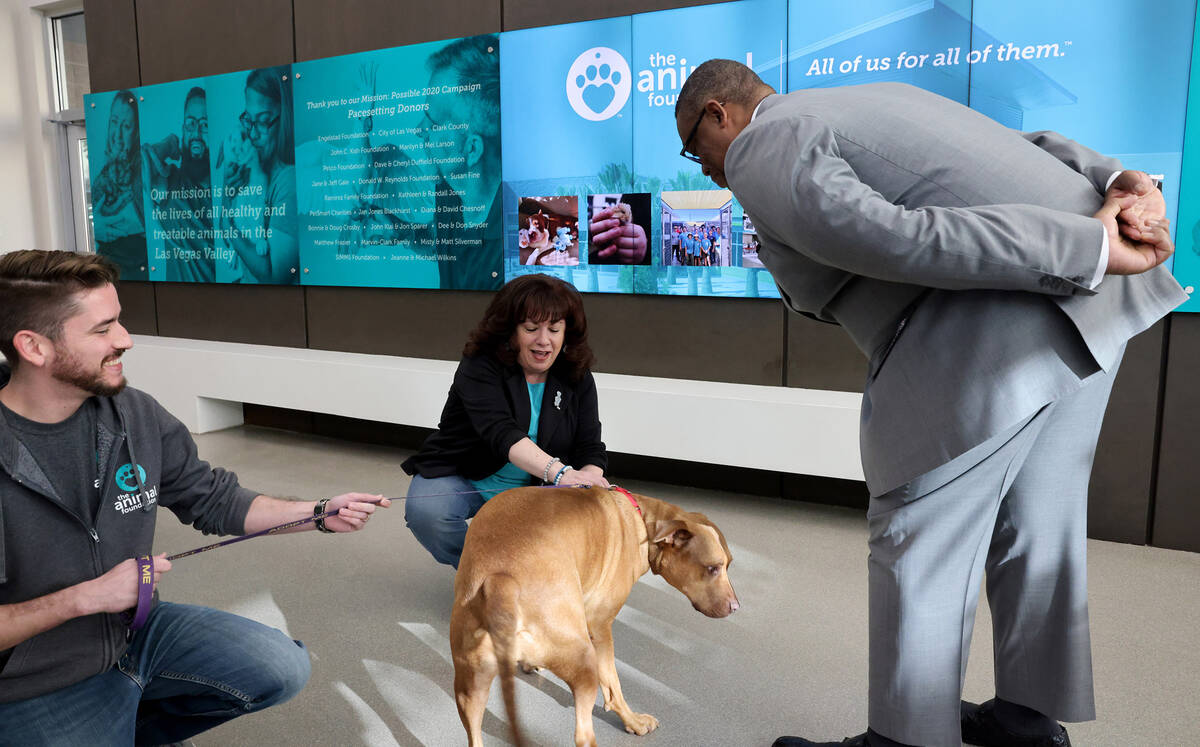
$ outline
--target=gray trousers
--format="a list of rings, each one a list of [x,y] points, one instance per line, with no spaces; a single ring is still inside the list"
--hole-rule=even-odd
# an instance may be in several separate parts
[[[902,743],[932,747],[960,746],[959,705],[982,577],[986,571],[988,599],[993,617],[996,695],[1062,721],[1083,721],[1095,718],[1086,587],[1087,490],[1099,432],[1116,370],[1091,375],[1080,390],[1048,405],[1023,422],[909,484],[871,500],[868,515],[870,535],[869,580],[870,653],[869,724],[877,732]]]

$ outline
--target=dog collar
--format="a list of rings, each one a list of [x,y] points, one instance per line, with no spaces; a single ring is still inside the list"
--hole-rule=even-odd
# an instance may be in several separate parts
[[[640,515],[642,514],[641,508],[634,496],[628,491],[618,486],[613,485],[611,488],[625,495]]]

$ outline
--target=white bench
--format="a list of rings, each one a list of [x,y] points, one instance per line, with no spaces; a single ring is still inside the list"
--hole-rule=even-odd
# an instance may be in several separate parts
[[[137,335],[134,346],[125,356],[125,372],[132,384],[154,396],[195,434],[242,424],[242,402],[422,427],[436,427],[457,362]],[[696,462],[859,480],[863,479],[857,437],[861,395],[856,393],[598,373],[596,379],[605,444],[611,451]]]

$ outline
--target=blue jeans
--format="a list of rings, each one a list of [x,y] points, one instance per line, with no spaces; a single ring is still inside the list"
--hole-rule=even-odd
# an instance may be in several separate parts
[[[477,491],[471,482],[458,475],[435,478],[425,478],[419,475],[414,475],[410,484],[405,505],[405,517],[407,525],[421,544],[429,551],[438,562],[450,565],[457,569],[468,527],[467,520],[475,515],[486,501],[485,496]]]
[[[311,673],[307,649],[278,630],[238,616],[205,607],[160,602],[115,667],[70,686],[35,698],[0,705],[0,745],[28,747],[34,745],[86,745],[100,747],[163,744],[183,740],[233,718],[286,701],[302,690]]]

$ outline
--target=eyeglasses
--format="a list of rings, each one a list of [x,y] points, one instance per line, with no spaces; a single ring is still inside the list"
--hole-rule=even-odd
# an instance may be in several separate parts
[[[208,122],[206,118],[185,117],[183,124],[186,129],[192,129],[197,130],[203,134],[207,134],[208,130]],[[245,122],[243,122],[243,126],[245,126]]]
[[[703,164],[699,157],[688,152],[688,149],[698,130],[699,126],[707,112],[707,108],[702,108],[681,149],[680,154],[683,157],[698,164]],[[717,102],[723,106],[725,102]]]
[[[273,118],[268,115],[262,115],[252,120],[246,111],[239,116],[239,121],[244,130],[249,134],[255,134],[256,129],[260,133],[266,133],[279,119],[281,115],[275,115]]]

